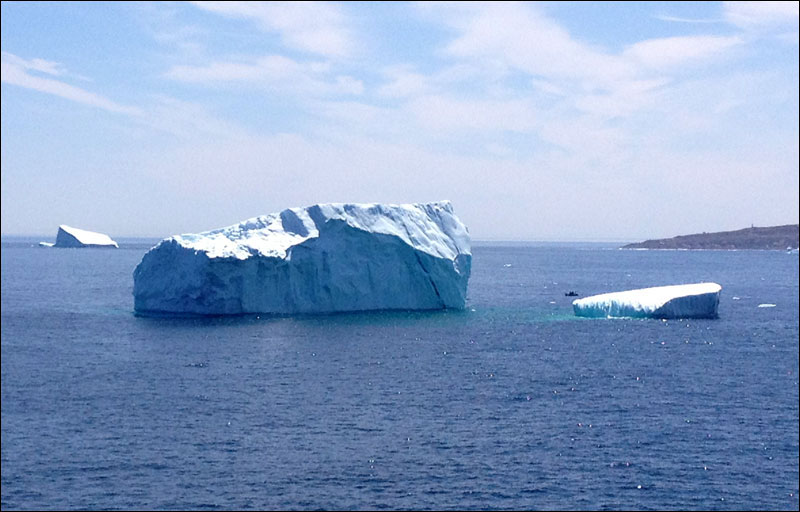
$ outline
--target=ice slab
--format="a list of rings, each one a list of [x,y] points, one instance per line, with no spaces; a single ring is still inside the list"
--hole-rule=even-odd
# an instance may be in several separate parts
[[[719,295],[722,287],[716,283],[696,283],[689,284],[655,287],[603,294],[587,297],[573,301],[574,312],[577,316],[599,318],[597,317],[672,318],[716,318],[718,314]]]
[[[287,314],[400,309],[464,308],[471,265],[470,238],[467,229],[456,216],[449,201],[432,203],[394,205],[388,204],[320,204],[252,218],[232,226],[196,234],[185,234],[164,239],[147,253],[134,271],[134,308],[138,314],[180,314],[219,315],[253,313]]]
[[[60,225],[57,234],[55,244],[44,242],[39,243],[40,247],[80,248],[93,247],[112,248],[118,248],[118,244],[108,236],[108,235],[76,228],[65,225]]]

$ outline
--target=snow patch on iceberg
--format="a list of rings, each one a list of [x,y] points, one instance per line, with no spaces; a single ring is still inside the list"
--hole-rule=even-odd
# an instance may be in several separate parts
[[[714,282],[655,287],[596,295],[572,301],[574,312],[577,316],[586,317],[683,318],[716,318],[718,314],[719,295],[722,287]]]
[[[40,242],[39,246],[46,247],[72,248],[101,247],[118,248],[118,244],[108,236],[108,235],[76,228],[65,225],[60,225],[57,234],[55,244],[44,242]]]
[[[236,225],[196,234],[185,234],[165,239],[147,253],[134,271],[134,307],[138,314],[191,314],[210,315],[256,313],[322,313],[387,309],[464,308],[471,265],[470,237],[466,228],[455,215],[449,201],[433,203],[396,205],[331,203],[291,209],[246,220]]]

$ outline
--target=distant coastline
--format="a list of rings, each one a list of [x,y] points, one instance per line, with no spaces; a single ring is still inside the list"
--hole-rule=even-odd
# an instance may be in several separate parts
[[[648,240],[637,243],[632,243],[622,246],[623,249],[699,249],[722,250],[777,250],[798,249],[800,225],[796,224],[768,227],[753,227],[732,231],[683,235],[671,238]]]

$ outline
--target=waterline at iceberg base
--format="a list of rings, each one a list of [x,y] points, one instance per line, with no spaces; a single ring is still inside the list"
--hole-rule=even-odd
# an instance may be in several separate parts
[[[196,234],[186,234],[167,238],[146,253],[134,272],[134,308],[138,315],[224,315],[254,313],[283,314],[384,310],[464,309],[471,264],[470,238],[467,229],[456,216],[449,200],[431,203],[395,205],[330,203],[291,209],[250,219],[233,226]]]

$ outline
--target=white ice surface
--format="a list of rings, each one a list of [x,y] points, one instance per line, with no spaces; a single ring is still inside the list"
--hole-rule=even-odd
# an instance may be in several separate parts
[[[60,225],[57,235],[55,246],[58,247],[113,247],[118,248],[118,244],[105,234],[93,232],[64,225]]]
[[[351,227],[368,232],[396,236],[409,245],[436,257],[452,259],[461,252],[469,252],[470,240],[466,229],[454,215],[449,200],[436,203],[391,205],[383,204],[352,204],[336,203],[315,205],[307,208],[291,208],[281,212],[252,218],[232,226],[200,233],[179,235],[172,238],[184,247],[205,252],[210,257],[233,257],[239,259],[246,259],[254,255],[285,257],[287,249],[308,239],[320,236],[317,224],[332,220],[341,220]]]
[[[178,235],[164,240],[146,254],[134,272],[135,309],[141,313],[238,314],[243,313],[310,313],[386,309],[418,309],[463,308],[471,263],[470,238],[466,228],[455,215],[449,201],[421,204],[321,204],[252,218],[235,225],[202,233]]]
[[[603,294],[577,299],[573,303],[574,312],[577,316],[588,317],[642,317],[665,318],[716,318],[718,314],[719,294],[722,286],[714,283],[689,284],[655,287]]]

